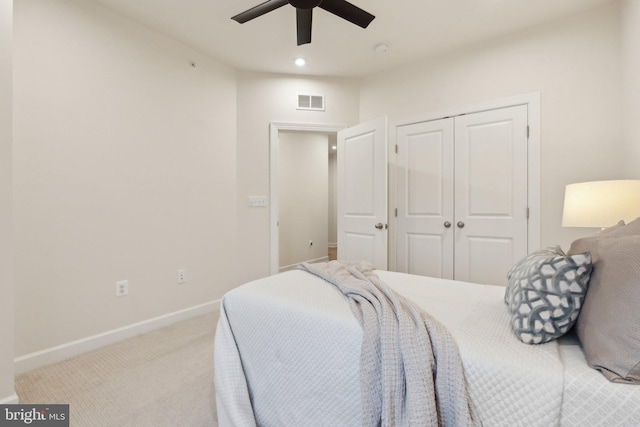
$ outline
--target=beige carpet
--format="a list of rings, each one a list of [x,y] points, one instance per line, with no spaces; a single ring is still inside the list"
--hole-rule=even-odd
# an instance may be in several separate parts
[[[211,313],[181,322],[159,330],[96,350],[56,364],[33,370],[16,377],[16,389],[21,403],[70,404],[71,426],[83,427],[102,426],[217,426],[213,377],[213,338],[219,313]]]

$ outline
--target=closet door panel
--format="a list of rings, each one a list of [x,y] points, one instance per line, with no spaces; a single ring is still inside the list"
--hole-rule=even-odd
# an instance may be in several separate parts
[[[513,144],[510,137],[512,124],[507,121],[500,121],[491,123],[468,126],[459,141],[461,145],[460,149],[466,156],[466,171],[462,171],[461,176],[466,175],[465,181],[471,185],[463,185],[462,190],[467,192],[467,215],[471,217],[501,216],[506,217],[512,217],[514,192],[512,178],[513,172]],[[462,166],[462,158],[458,164]]]
[[[455,129],[455,279],[489,284],[506,285],[506,272],[519,259],[527,255],[527,106],[512,107],[456,117]]]
[[[464,279],[456,277],[457,280],[463,280],[477,283],[501,285],[506,283],[506,272],[510,269],[514,262],[512,258],[513,250],[513,239],[509,237],[503,238],[483,236],[469,236],[467,239],[468,250],[460,250],[457,261],[462,266],[468,266],[468,271],[457,271],[457,275],[465,275]],[[463,253],[467,256],[467,260],[462,260]],[[491,263],[488,268],[487,262]]]
[[[398,146],[397,171],[397,252],[396,267],[398,271],[409,273],[436,277],[453,278],[453,228],[444,226],[447,221],[450,225],[453,219],[453,120],[449,118],[430,122],[426,122],[398,127],[396,137]]]
[[[447,253],[447,247],[445,239],[442,235],[422,233],[406,233],[404,242],[405,246],[406,260],[403,264],[407,272],[413,274],[434,277],[439,277],[452,278],[452,271],[450,264],[452,260],[450,254]]]

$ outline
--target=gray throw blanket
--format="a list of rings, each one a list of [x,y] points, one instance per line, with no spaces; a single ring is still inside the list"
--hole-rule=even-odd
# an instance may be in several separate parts
[[[332,261],[328,263],[310,264],[304,263],[299,268],[318,276],[335,285],[349,300],[352,311],[362,326],[363,334],[360,363],[363,416],[363,426],[444,426],[448,427],[469,426],[480,426],[481,422],[467,392],[463,368],[456,343],[448,331],[435,319],[385,285],[373,272],[374,267],[368,263],[362,262],[348,263]]]

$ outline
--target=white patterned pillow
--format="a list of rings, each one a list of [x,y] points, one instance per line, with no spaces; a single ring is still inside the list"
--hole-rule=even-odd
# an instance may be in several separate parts
[[[516,264],[507,274],[508,284],[505,294],[505,300],[511,314],[511,327],[522,342],[529,344],[538,344],[550,341],[563,335],[574,325],[585,297],[592,269],[591,257],[589,252],[568,256],[557,246],[531,253]]]
[[[558,256],[564,256],[565,254],[559,246],[555,246],[535,251],[520,260],[511,268],[507,274],[508,284],[506,288],[504,300],[509,305],[512,297],[511,296],[516,286],[511,284],[511,279],[514,274],[518,274],[522,269],[524,264],[529,263],[533,259],[537,259],[550,258]]]

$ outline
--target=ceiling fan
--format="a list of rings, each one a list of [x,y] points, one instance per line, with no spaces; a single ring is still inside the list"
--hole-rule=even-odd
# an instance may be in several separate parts
[[[367,27],[375,17],[375,16],[344,0],[269,0],[231,18],[241,24],[256,18],[283,6],[289,4],[296,8],[297,18],[297,45],[300,46],[311,42],[312,19],[314,7],[319,7],[350,22],[363,28]]]

